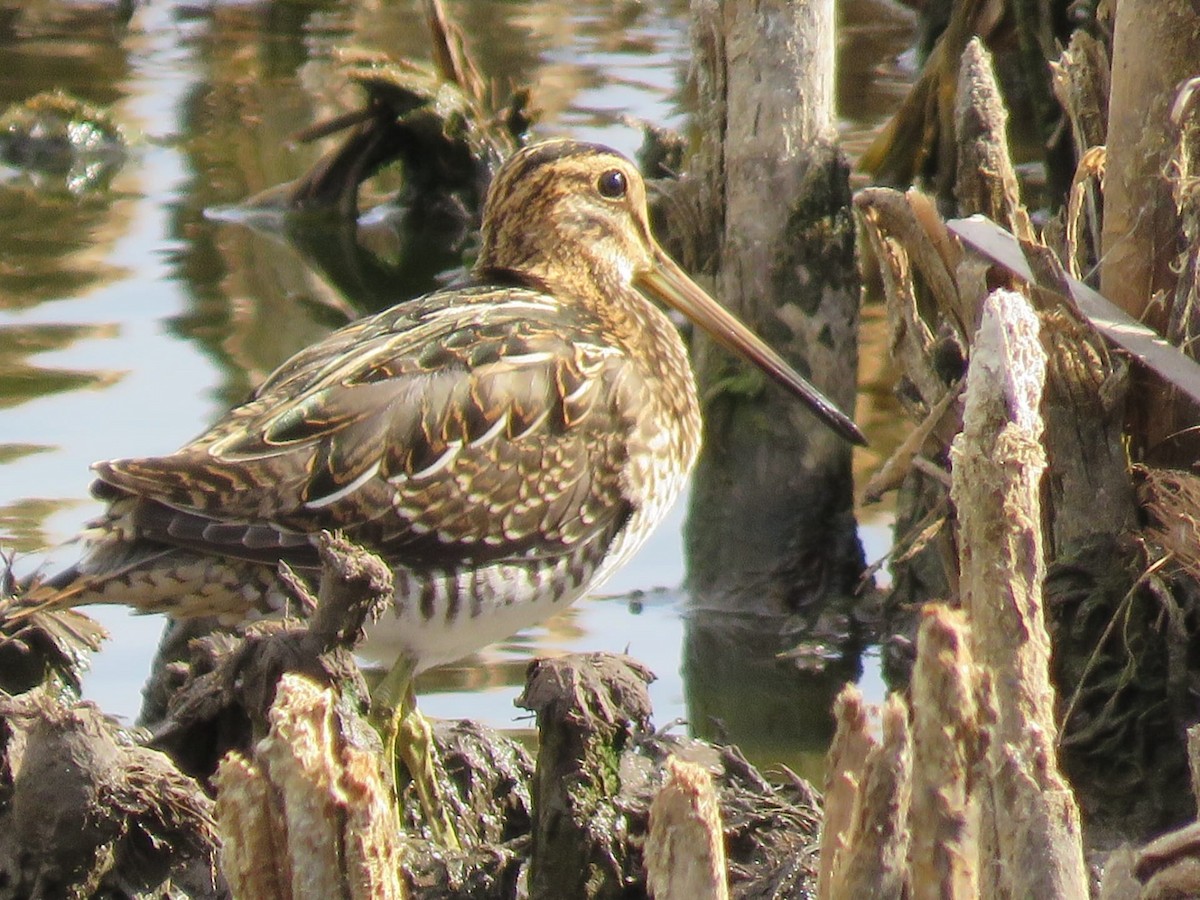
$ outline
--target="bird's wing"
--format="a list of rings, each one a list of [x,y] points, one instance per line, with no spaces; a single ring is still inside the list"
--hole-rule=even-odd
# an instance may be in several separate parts
[[[622,479],[629,433],[644,384],[626,356],[598,340],[596,329],[546,296],[530,290],[483,288],[434,294],[348,326],[290,359],[248,400],[179,452],[163,457],[120,460],[97,464],[99,496],[135,502],[134,522],[140,537],[208,552],[251,559],[312,562],[311,535],[322,529],[339,529],[390,561],[425,567],[557,553],[604,530],[610,533],[632,510]]]

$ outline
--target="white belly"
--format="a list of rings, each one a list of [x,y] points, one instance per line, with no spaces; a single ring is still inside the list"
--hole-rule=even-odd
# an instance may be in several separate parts
[[[535,580],[526,566],[498,564],[484,567],[469,574],[470,584],[449,577],[436,580],[424,608],[402,573],[397,575],[397,602],[368,629],[368,638],[362,649],[366,656],[389,663],[403,655],[415,660],[417,672],[456,660],[547,619],[590,591],[595,591],[642,546],[679,494],[686,479],[681,474],[677,481],[656,494],[658,502],[636,509],[602,556],[589,564],[568,556],[554,562],[553,568]],[[457,590],[460,597],[474,597],[452,603],[450,593]]]

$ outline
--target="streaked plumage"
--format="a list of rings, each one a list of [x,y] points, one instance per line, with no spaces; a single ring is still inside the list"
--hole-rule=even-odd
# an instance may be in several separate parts
[[[284,595],[274,573],[280,559],[303,571],[317,565],[313,537],[322,529],[338,529],[384,558],[396,571],[396,605],[411,660],[417,669],[455,658],[534,622],[592,587],[639,546],[678,495],[699,450],[700,420],[695,386],[684,346],[668,318],[639,292],[639,287],[681,307],[726,343],[744,350],[850,440],[862,440],[852,424],[766,348],[754,342],[664,255],[649,233],[643,182],[627,159],[595,145],[563,141],[538,145],[515,154],[496,176],[485,209],[482,249],[470,285],[438,291],[344,327],[285,362],[251,398],[171,456],[99,462],[94,493],[109,503],[108,513],[90,529],[84,560],[37,591],[53,607],[112,601],[176,616],[219,614],[232,621],[280,608]]]

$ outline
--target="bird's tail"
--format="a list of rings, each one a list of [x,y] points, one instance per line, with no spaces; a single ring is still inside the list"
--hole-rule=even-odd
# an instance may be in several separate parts
[[[79,606],[105,602],[101,586],[108,580],[122,576],[145,562],[144,558],[130,559],[123,564],[107,569],[101,574],[85,572],[79,564],[74,564],[49,578],[34,577],[21,586],[20,590],[8,598],[11,602],[7,609],[7,617],[17,620],[25,619],[34,614],[69,609]]]
[[[11,559],[3,558],[3,574],[0,578],[0,642],[16,640],[27,645],[35,644],[48,645],[66,657],[76,657],[83,651],[97,651],[107,634],[103,627],[89,617],[75,609],[70,592],[61,589],[60,585],[68,585],[80,575],[74,566],[52,579],[18,585],[11,573]]]

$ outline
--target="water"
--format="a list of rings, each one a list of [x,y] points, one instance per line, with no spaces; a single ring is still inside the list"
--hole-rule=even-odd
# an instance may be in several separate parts
[[[237,224],[204,215],[303,174],[324,148],[292,145],[288,135],[359,100],[331,62],[335,47],[357,45],[420,58],[428,44],[415,2],[155,2],[138,4],[126,25],[113,3],[0,1],[0,107],[57,86],[110,109],[131,140],[128,158],[107,189],[75,193],[32,182],[25,173],[0,168],[0,208],[6,215],[0,274],[0,541],[18,551],[18,572],[53,571],[73,560],[78,548],[63,545],[100,507],[87,496],[89,462],[98,459],[169,452],[192,437],[287,356],[345,320],[346,300],[287,245]],[[840,680],[784,673],[813,708],[805,713],[776,709],[762,698],[787,695],[776,681],[780,667],[736,672],[701,691],[684,679],[682,503],[641,554],[605,587],[616,596],[585,601],[543,625],[424,679],[422,706],[433,715],[474,717],[505,727],[525,727],[512,703],[531,655],[583,649],[628,650],[658,673],[652,694],[659,723],[688,715],[725,722],[750,705],[765,718],[737,728],[739,741],[755,731],[760,754],[811,772],[822,752],[828,697]],[[602,141],[630,154],[642,142],[636,119],[678,129],[686,121],[677,90],[688,59],[686,2],[587,0],[571,3],[474,1],[447,4],[475,50],[481,69],[500,84],[531,84],[543,116],[536,133]],[[839,85],[843,132],[853,153],[894,107],[906,77],[893,61],[912,39],[908,17],[884,0],[844,2]],[[112,714],[133,718],[162,621],[116,609],[94,610],[113,635],[86,680],[85,693]],[[394,300],[426,290],[452,261],[400,248]],[[868,386],[858,412],[876,444],[875,456],[860,456],[857,467],[870,469],[889,442],[885,399]],[[869,559],[879,558],[889,546],[888,515],[867,510],[861,528]],[[864,689],[874,697],[883,692],[869,662]],[[877,388],[886,374],[865,369],[864,376]]]

